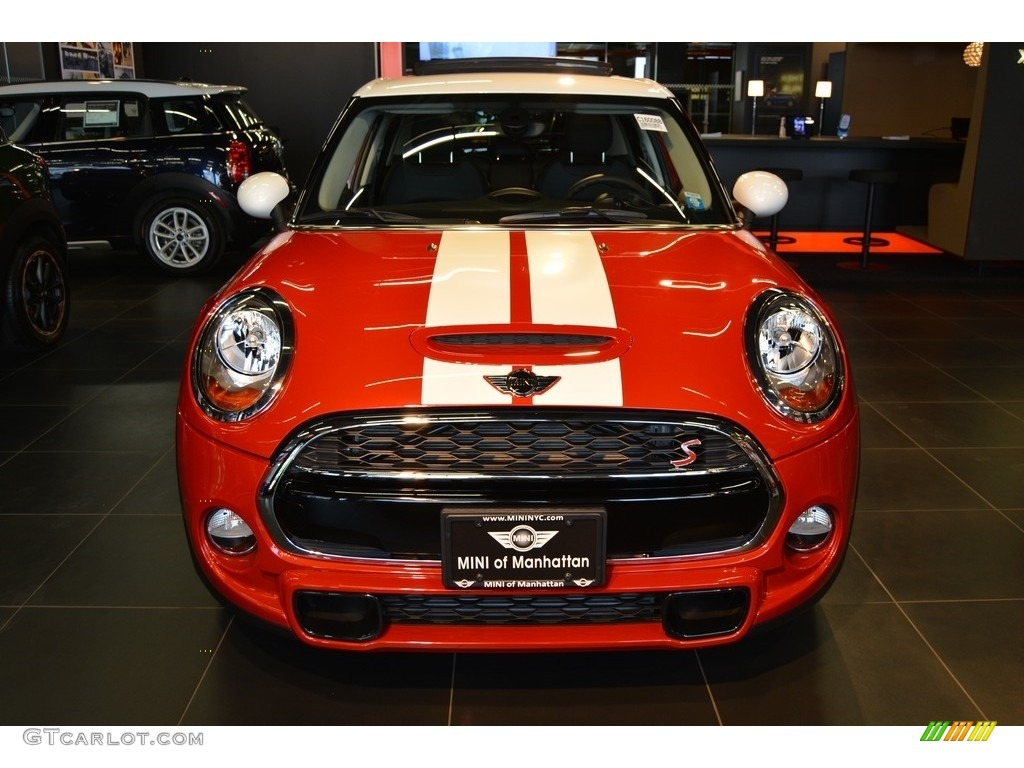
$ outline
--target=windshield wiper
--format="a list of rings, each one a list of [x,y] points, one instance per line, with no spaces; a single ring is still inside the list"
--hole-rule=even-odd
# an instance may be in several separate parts
[[[615,223],[629,223],[648,219],[646,214],[636,211],[590,206],[572,206],[558,209],[541,210],[508,215],[499,219],[498,223],[504,225],[548,221],[565,221],[597,219]]]
[[[388,223],[409,223],[423,221],[420,217],[408,214],[385,210],[380,210],[372,208],[355,208],[347,210],[327,211],[304,215],[297,223],[301,224],[320,223],[332,221],[338,224],[348,221],[371,219]]]

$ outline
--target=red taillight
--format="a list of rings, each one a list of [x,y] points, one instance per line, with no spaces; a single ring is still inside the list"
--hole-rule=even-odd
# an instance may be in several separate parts
[[[228,176],[233,183],[239,183],[245,179],[250,175],[252,168],[252,162],[251,153],[248,145],[242,141],[236,140],[232,140],[229,145],[227,166],[228,170]]]

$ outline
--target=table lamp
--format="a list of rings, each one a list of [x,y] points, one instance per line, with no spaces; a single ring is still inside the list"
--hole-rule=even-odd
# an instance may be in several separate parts
[[[822,80],[816,82],[815,96],[821,100],[820,104],[819,125],[818,135],[822,136],[823,126],[824,101],[832,96],[832,82],[827,80]]]
[[[753,97],[752,124],[751,135],[754,135],[756,131],[756,120],[757,98],[764,95],[764,80],[751,80],[748,82],[747,93],[748,97]]]

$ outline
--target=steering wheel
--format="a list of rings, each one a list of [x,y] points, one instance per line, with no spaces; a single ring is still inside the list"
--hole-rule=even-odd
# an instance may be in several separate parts
[[[605,173],[597,173],[579,180],[570,187],[566,194],[566,199],[573,199],[592,186],[603,184],[605,185],[622,187],[640,195],[645,199],[649,199],[647,189],[637,182],[624,177],[609,175]]]
[[[532,199],[538,199],[542,197],[541,193],[533,189],[524,187],[514,186],[497,189],[492,191],[485,196],[489,199],[513,198]]]

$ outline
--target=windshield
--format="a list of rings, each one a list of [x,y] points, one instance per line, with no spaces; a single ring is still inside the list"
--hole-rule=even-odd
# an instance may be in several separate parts
[[[503,94],[496,96],[417,98],[413,100],[367,99],[354,102],[328,144],[297,210],[296,223],[321,226],[386,226],[484,224],[507,226],[566,224],[651,226],[732,225],[732,211],[702,158],[694,131],[672,103],[663,99],[647,101]]]

